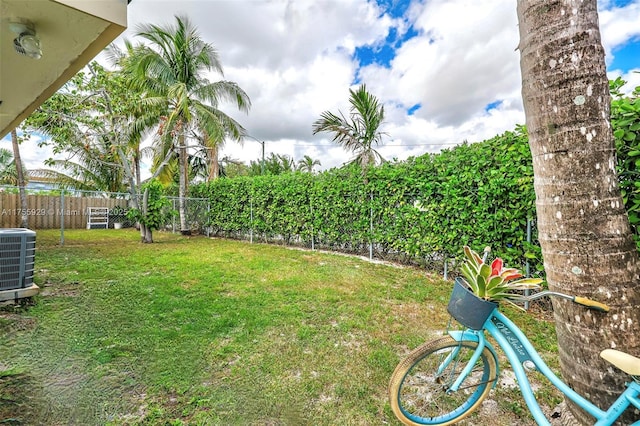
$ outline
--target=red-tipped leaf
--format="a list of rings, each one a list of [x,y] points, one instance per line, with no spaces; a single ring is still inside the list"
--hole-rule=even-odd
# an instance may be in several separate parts
[[[503,260],[500,258],[495,258],[491,265],[492,272],[492,276],[493,275],[497,276],[501,274],[503,266]]]

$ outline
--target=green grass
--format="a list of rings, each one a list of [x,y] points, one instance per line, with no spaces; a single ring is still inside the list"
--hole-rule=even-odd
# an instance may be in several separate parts
[[[65,231],[65,245],[60,247],[58,231],[37,231],[36,282],[43,289],[31,307],[6,307],[0,314],[0,424],[105,424],[120,425],[239,424],[272,425],[397,424],[387,404],[386,387],[394,367],[409,350],[445,330],[449,318],[445,310],[452,284],[419,270],[371,263],[357,258],[259,244],[155,233],[156,244],[142,245],[135,231]],[[554,351],[552,324],[515,312],[516,321],[548,351]]]

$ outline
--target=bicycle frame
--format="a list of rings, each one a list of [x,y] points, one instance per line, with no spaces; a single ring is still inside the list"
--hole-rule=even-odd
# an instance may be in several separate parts
[[[544,415],[534,396],[524,365],[532,363],[557,389],[596,419],[595,426],[602,426],[611,425],[631,404],[640,410],[640,385],[633,381],[627,384],[627,388],[605,412],[572,389],[557,376],[545,363],[521,330],[508,318],[496,309],[484,325],[484,329],[494,338],[506,355],[513,369],[524,399],[530,411],[538,425],[551,425]],[[467,329],[463,331],[450,331],[449,333],[456,341],[467,340],[478,341],[478,346],[474,355],[475,360],[486,346],[495,354],[494,350],[486,338],[484,331]],[[470,372],[464,370],[450,389],[457,390],[464,378]],[[635,426],[640,425],[640,422],[634,422]]]

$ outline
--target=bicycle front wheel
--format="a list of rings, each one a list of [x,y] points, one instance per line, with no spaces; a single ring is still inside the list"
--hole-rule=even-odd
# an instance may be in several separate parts
[[[479,344],[474,341],[457,341],[448,336],[424,344],[414,350],[396,368],[390,380],[389,393],[391,407],[397,418],[407,425],[449,425],[457,422],[472,413],[481,403],[488,394],[497,379],[497,363],[495,355],[486,347],[457,391],[451,391],[450,387],[470,361]]]

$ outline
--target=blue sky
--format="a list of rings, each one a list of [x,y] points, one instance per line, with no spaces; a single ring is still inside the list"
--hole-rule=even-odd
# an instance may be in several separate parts
[[[358,61],[361,66],[373,64],[378,64],[382,66],[389,67],[397,49],[401,47],[403,43],[409,40],[417,35],[417,31],[412,27],[411,22],[407,22],[408,26],[407,31],[399,31],[398,28],[390,28],[388,33],[381,45],[374,46],[366,45],[356,47],[353,56],[354,60]],[[405,20],[405,16],[412,1],[406,0],[378,0],[377,3],[381,10],[393,18]]]
[[[609,66],[609,69],[618,69],[627,72],[633,69],[638,69],[640,60],[640,41],[636,40],[631,40],[623,45],[614,49],[614,58],[612,62]]]
[[[348,112],[349,87],[362,83],[385,104],[386,116],[385,131],[389,136],[380,151],[385,158],[400,160],[449,147],[464,141],[480,141],[509,130],[524,122],[520,91],[520,79],[516,2],[512,0],[341,0],[306,1],[291,0],[134,0],[129,6],[129,28],[123,37],[132,38],[138,23],[167,24],[178,14],[187,15],[199,29],[203,38],[218,49],[225,71],[224,78],[238,83],[250,96],[253,106],[248,116],[223,105],[224,110],[242,123],[253,137],[265,142],[266,153],[286,154],[297,160],[307,155],[322,162],[322,168],[338,166],[351,159],[350,154],[332,144],[329,135],[311,135],[311,125],[324,110]],[[630,82],[629,89],[640,85],[640,61],[640,0],[599,0],[600,24],[610,78],[621,76]],[[228,141],[221,154],[245,162],[258,160],[262,145],[248,139],[242,146]],[[36,147],[34,140],[23,147],[23,157],[30,168],[39,167],[50,151]],[[0,146],[11,148],[6,138]],[[223,76],[211,75],[211,80],[220,80]]]

